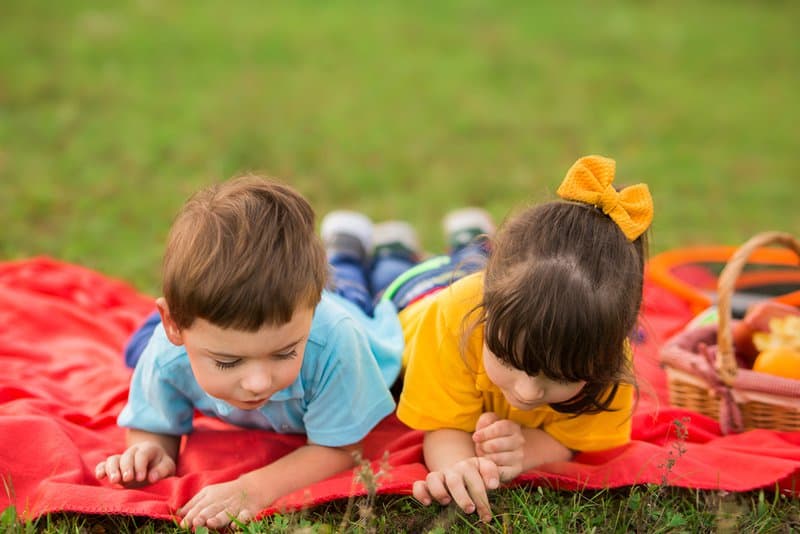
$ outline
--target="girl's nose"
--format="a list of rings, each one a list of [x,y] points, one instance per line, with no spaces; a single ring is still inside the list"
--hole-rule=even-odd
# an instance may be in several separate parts
[[[526,376],[518,380],[515,388],[518,398],[524,402],[535,402],[541,400],[544,396],[545,390],[539,380],[534,377]]]

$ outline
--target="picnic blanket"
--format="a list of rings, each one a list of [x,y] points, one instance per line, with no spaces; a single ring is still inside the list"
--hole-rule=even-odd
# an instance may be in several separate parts
[[[280,457],[303,443],[302,436],[238,429],[201,417],[196,431],[184,441],[176,476],[140,489],[123,489],[94,478],[94,467],[104,456],[124,450],[124,432],[114,423],[126,400],[130,371],[123,366],[121,350],[128,336],[153,308],[153,298],[137,293],[132,287],[86,268],[41,257],[22,261],[0,262],[0,478],[0,511],[12,504],[25,519],[59,511],[138,515],[165,519],[204,485],[228,480]],[[633,442],[613,450],[578,454],[573,461],[546,465],[521,476],[514,484],[547,485],[568,490],[603,488],[646,483],[735,491],[775,487],[795,495],[800,465],[800,434],[758,430],[731,436],[721,436],[718,424],[712,419],[667,405],[664,373],[657,364],[658,345],[692,317],[687,303],[648,281],[645,292],[644,327],[635,348],[635,365],[642,393],[633,420]],[[413,481],[427,474],[422,461],[422,433],[407,428],[391,415],[365,439],[365,456],[372,459],[375,472],[383,466],[386,473],[379,481],[379,494],[409,494]],[[264,513],[300,508],[367,492],[348,471],[282,498]]]

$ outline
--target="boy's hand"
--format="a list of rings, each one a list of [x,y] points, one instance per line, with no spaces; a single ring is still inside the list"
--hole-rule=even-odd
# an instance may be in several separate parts
[[[226,526],[234,519],[244,523],[250,521],[264,508],[270,503],[268,498],[263,497],[253,485],[247,483],[246,475],[233,481],[211,485],[204,488],[177,511],[178,515],[182,517],[181,526],[185,528],[194,528],[204,526],[213,529],[219,529]]]
[[[428,474],[425,480],[417,480],[413,486],[413,496],[424,505],[430,505],[434,499],[440,504],[446,505],[453,501],[466,513],[477,512],[481,519],[486,522],[491,520],[492,514],[487,495],[487,490],[496,489],[499,485],[499,472],[497,467],[492,461],[485,458],[473,457],[459,462],[441,471],[433,471]]]
[[[126,451],[119,455],[113,455],[96,465],[95,474],[98,479],[108,478],[111,483],[118,483],[126,487],[135,487],[154,483],[175,473],[176,467],[175,462],[171,456],[157,443],[145,441],[130,446]]]
[[[520,425],[507,419],[500,419],[494,412],[487,412],[481,415],[476,425],[476,430],[472,436],[475,446],[476,455],[481,458],[485,458],[494,462],[499,470],[501,482],[507,482],[517,477],[523,470],[524,451],[525,439]]]

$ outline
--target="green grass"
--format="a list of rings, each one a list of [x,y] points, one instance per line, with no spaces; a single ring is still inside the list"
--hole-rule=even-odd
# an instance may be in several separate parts
[[[479,532],[498,533],[520,532],[557,533],[631,532],[652,533],[714,532],[725,533],[751,532],[768,533],[794,532],[800,529],[800,511],[795,502],[780,496],[763,492],[732,494],[647,486],[640,486],[618,490],[563,492],[543,488],[529,489],[519,488],[496,493],[491,499],[495,518],[488,524],[481,523],[473,516],[466,516],[453,506],[423,508],[410,497],[381,497],[357,500],[351,503],[337,502],[311,510],[274,515],[259,521],[233,528],[235,532],[338,533],[352,532],[409,533]],[[56,515],[26,522],[12,521],[10,512],[7,518],[0,516],[0,527],[12,534],[32,532],[56,533],[69,532],[133,532],[144,534],[188,532],[170,522],[141,518],[96,516]]]
[[[0,259],[46,255],[81,264],[129,282],[145,293],[158,294],[161,246],[172,217],[187,196],[202,185],[245,171],[262,171],[292,183],[310,198],[319,214],[341,207],[360,209],[376,219],[401,217],[415,222],[428,249],[440,249],[439,220],[448,209],[468,204],[486,206],[499,220],[516,204],[549,199],[568,166],[580,155],[597,152],[617,158],[619,182],[649,182],[657,204],[652,239],[653,252],[698,243],[738,244],[759,230],[800,230],[800,105],[800,42],[796,34],[800,5],[795,2],[498,2],[475,1],[209,2],[6,0],[0,10]],[[715,529],[719,517],[715,493],[639,490],[585,494],[502,492],[496,497],[508,506],[503,520],[523,531],[527,512],[541,531],[584,530],[690,531]],[[798,528],[796,504],[749,494],[734,499],[741,528],[782,532],[781,520]],[[95,519],[71,515],[66,519],[41,518],[34,526],[77,531]],[[373,526],[399,521],[407,509],[423,513],[406,499],[388,499],[390,509]],[[452,523],[469,533],[475,524],[457,514]],[[504,523],[494,523],[489,531],[502,531]],[[666,522],[651,522],[651,512]]]
[[[60,2],[8,0],[0,20],[0,255],[9,259],[44,254],[83,264],[129,281],[145,292],[157,293],[160,248],[171,218],[185,198],[199,186],[248,170],[263,171],[290,182],[310,197],[319,213],[343,206],[362,210],[375,218],[404,217],[416,223],[428,248],[440,248],[439,219],[447,209],[471,203],[484,206],[500,219],[518,202],[549,199],[567,168],[580,154],[601,153],[617,158],[620,182],[645,181],[651,185],[657,206],[653,238],[654,251],[695,243],[739,244],[758,230],[797,230],[800,226],[798,203],[800,123],[800,43],[795,34],[800,7],[794,2],[541,3],[511,2],[500,7],[489,1],[288,3],[236,2],[223,8],[216,2]]]

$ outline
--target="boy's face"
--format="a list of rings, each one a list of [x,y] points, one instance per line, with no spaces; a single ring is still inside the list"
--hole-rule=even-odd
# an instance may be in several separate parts
[[[290,322],[279,326],[264,326],[255,333],[222,328],[202,319],[196,319],[190,328],[180,330],[171,319],[165,302],[160,298],[158,304],[168,338],[174,345],[183,345],[187,352],[194,375],[201,388],[210,395],[241,409],[252,410],[259,408],[269,401],[273,394],[291,385],[299,375],[313,316],[313,308],[297,308]]]
[[[519,369],[512,368],[498,358],[484,344],[483,349],[483,360],[485,372],[492,383],[499,388],[510,405],[520,410],[530,410],[546,404],[560,403],[569,400],[579,393],[584,386],[586,382],[565,382],[552,380],[542,375],[531,376]]]

